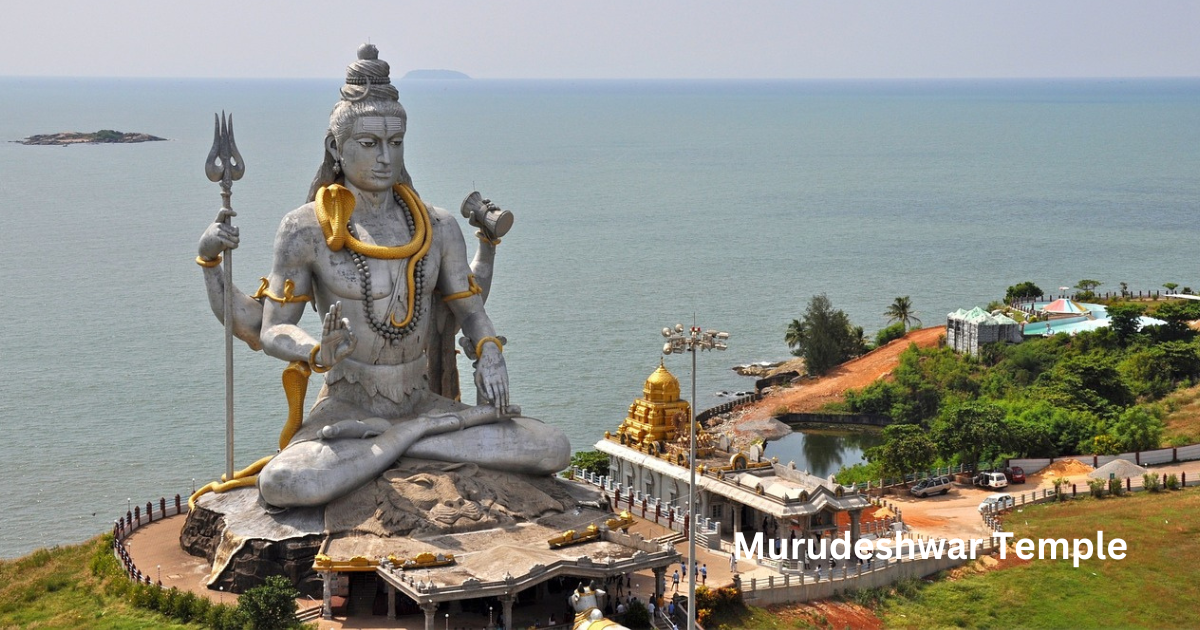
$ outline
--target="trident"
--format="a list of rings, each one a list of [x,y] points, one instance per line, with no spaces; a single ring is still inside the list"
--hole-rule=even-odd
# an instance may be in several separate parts
[[[224,221],[230,224],[232,216],[236,216],[230,205],[232,182],[241,179],[245,171],[244,163],[234,141],[232,114],[227,117],[223,111],[219,117],[214,113],[214,142],[205,163],[205,174],[213,183],[219,183],[221,187],[222,209],[227,211]],[[233,402],[233,312],[232,249],[224,252],[223,268],[224,276],[224,308],[223,317],[225,333],[226,415],[226,470],[225,481],[232,481],[234,477],[234,449],[233,445],[234,425]]]

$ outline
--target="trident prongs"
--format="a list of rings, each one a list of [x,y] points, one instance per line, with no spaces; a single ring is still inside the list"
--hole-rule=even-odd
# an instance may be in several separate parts
[[[229,208],[229,200],[232,182],[241,179],[245,171],[244,163],[235,143],[232,114],[226,115],[223,111],[219,117],[214,113],[214,137],[213,144],[205,164],[205,172],[210,181],[219,182],[222,187],[222,196],[224,207]]]

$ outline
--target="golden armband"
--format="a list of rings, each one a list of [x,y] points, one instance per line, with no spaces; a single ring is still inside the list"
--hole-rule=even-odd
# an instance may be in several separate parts
[[[451,294],[443,297],[442,300],[445,302],[467,298],[473,296],[482,293],[482,289],[475,281],[475,277],[473,274],[468,276],[468,289],[464,291]]]
[[[283,293],[282,297],[272,294],[269,290],[269,281],[266,277],[262,277],[260,285],[258,289],[251,297],[254,299],[260,299],[264,297],[280,304],[297,303],[302,303],[311,301],[313,297],[306,295],[294,295],[295,286],[293,281],[289,279],[284,280]]]
[[[197,264],[203,267],[208,268],[212,268],[218,266],[222,261],[222,257],[219,253],[216,258],[211,260],[206,259],[198,255],[195,260]]]

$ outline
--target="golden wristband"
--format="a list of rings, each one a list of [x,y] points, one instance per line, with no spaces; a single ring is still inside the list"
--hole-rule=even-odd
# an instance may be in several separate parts
[[[327,372],[332,368],[328,367],[320,366],[317,361],[317,356],[321,347],[321,343],[316,343],[310,352],[308,363],[311,370],[315,373],[323,373]]]
[[[206,259],[198,255],[195,260],[197,264],[203,267],[208,268],[212,268],[218,266],[222,261],[222,257],[219,253],[216,258],[211,260]]]
[[[500,238],[493,239],[489,238],[484,234],[482,230],[477,230],[475,234],[481,240],[489,243],[494,246],[498,246],[501,242]]]
[[[503,345],[498,337],[491,336],[487,336],[478,341],[476,345],[476,357],[477,359],[481,357],[483,344],[490,342],[494,343],[500,352],[503,353]]]

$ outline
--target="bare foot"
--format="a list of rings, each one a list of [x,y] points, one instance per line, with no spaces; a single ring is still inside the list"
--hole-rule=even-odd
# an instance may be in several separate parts
[[[391,423],[381,418],[369,418],[362,420],[345,420],[323,427],[320,432],[320,437],[326,439],[333,439],[337,438],[346,439],[353,438],[364,439],[378,436],[391,427]]]

